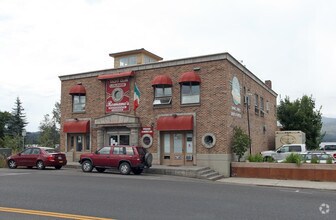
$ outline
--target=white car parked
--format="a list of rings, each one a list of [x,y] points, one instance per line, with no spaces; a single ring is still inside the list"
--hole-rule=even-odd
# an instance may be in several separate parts
[[[281,162],[286,159],[286,157],[290,155],[292,153],[303,153],[307,151],[306,146],[305,144],[285,144],[287,145],[283,145],[279,148],[274,151],[265,151],[261,152],[262,157],[263,155],[264,160],[268,160],[270,158],[278,162]]]
[[[331,155],[336,159],[336,142],[322,142],[320,145],[320,150],[321,150]]]

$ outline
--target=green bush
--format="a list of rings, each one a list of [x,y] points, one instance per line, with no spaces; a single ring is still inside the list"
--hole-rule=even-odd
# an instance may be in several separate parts
[[[264,158],[265,163],[266,162],[269,162],[272,163],[277,161],[272,157],[268,157]]]
[[[1,154],[0,156],[0,168],[2,168],[6,167],[6,160]]]
[[[250,139],[248,135],[244,133],[244,131],[239,127],[234,127],[233,132],[233,136],[231,142],[232,148],[232,152],[236,154],[238,157],[238,162],[240,162],[240,160],[245,153],[249,147],[250,143]]]
[[[247,159],[251,162],[263,162],[264,160],[264,159],[260,153],[259,154],[251,155],[249,155]]]
[[[332,164],[333,162],[332,158],[328,158],[326,162],[328,164]]]
[[[319,162],[319,160],[317,156],[312,156],[311,161],[312,164],[318,164]]]
[[[295,153],[291,153],[289,156],[288,155],[284,161],[284,163],[295,163],[299,166],[300,166],[302,162],[302,158],[301,155]]]

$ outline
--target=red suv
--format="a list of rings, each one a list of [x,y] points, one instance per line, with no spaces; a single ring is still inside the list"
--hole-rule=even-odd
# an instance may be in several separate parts
[[[144,168],[148,168],[151,167],[153,158],[151,153],[147,152],[145,148],[137,146],[107,146],[98,150],[94,153],[81,154],[79,162],[81,165],[83,172],[91,172],[95,168],[99,172],[103,172],[109,168],[117,168],[121,174],[128,175],[131,171],[135,174],[138,175],[142,173]]]

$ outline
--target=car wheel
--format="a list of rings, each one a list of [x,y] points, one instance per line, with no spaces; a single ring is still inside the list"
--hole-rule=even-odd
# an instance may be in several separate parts
[[[62,168],[62,166],[55,166],[55,170],[56,169],[58,170]]]
[[[151,167],[152,165],[152,163],[153,157],[151,153],[147,152],[145,156],[145,160],[146,166]]]
[[[8,162],[8,166],[10,169],[14,169],[17,168],[17,165],[15,161],[13,160],[9,160]]]
[[[143,169],[139,168],[135,168],[131,171],[136,175],[140,175],[143,171]]]
[[[44,165],[43,161],[39,160],[41,161],[39,161],[36,163],[37,169],[41,170],[45,169],[45,165]]]
[[[98,167],[94,168],[100,173],[102,173],[107,169],[103,168],[96,168]]]
[[[124,175],[128,175],[130,173],[131,169],[129,163],[125,162],[124,162],[120,164],[119,169],[120,173]]]
[[[91,161],[87,160],[86,160],[82,162],[82,171],[85,172],[90,172],[94,169],[93,168]]]

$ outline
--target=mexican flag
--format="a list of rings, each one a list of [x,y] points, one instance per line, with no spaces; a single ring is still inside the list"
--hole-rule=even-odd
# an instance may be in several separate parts
[[[139,105],[140,99],[141,94],[135,82],[134,91],[134,111],[136,111],[136,109],[137,109]]]

